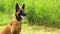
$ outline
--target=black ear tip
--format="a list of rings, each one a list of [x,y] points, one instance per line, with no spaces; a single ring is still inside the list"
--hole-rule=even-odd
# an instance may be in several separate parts
[[[25,6],[25,3],[22,5]]]
[[[25,5],[24,3],[22,7],[24,10]]]
[[[18,3],[16,3],[16,6],[18,6]]]
[[[25,7],[25,4],[23,4],[23,7]]]

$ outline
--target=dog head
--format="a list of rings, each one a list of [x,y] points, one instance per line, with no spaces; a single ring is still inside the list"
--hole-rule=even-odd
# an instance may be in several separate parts
[[[26,15],[24,12],[25,4],[23,4],[22,8],[19,8],[18,4],[16,4],[16,11],[15,15],[18,21],[19,20],[24,19],[24,18]]]

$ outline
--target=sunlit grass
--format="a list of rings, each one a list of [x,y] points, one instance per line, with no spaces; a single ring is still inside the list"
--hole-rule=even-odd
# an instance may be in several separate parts
[[[59,3],[60,0],[46,0],[48,1],[44,0],[8,0],[10,1],[6,0],[2,1],[4,0],[0,0],[0,25],[4,25],[8,24],[12,17],[13,17],[12,14],[14,14],[15,10],[16,3],[18,2],[20,8],[21,6],[22,8],[23,3],[25,3],[25,8],[24,12],[27,13],[27,17],[26,15],[28,23],[29,24],[31,23],[37,25],[41,25],[53,27],[57,27],[60,28],[60,15],[59,17],[60,13],[60,1]],[[12,12],[12,10],[13,10],[13,11]]]
[[[34,25],[36,26],[30,26],[27,24],[22,24],[22,27],[21,34],[60,34],[60,29],[50,27],[38,26]],[[0,32],[4,27],[6,26],[0,26]]]
[[[60,0],[16,0],[14,1],[14,0],[10,0],[8,1],[8,0],[0,0],[0,32],[4,28],[4,25],[7,25],[13,17],[15,11],[15,5],[16,5],[16,3],[18,2],[18,4],[19,4],[20,8],[23,5],[23,3],[25,3],[25,11],[24,12],[27,13],[27,16],[26,16],[27,18],[26,19],[28,20],[26,21],[25,23],[27,23],[27,24],[22,24],[22,31],[21,31],[21,34],[60,34],[60,29],[57,29],[57,28],[60,28]],[[30,24],[30,25],[33,24],[34,26],[29,26],[27,24]],[[42,25],[42,26],[37,26],[37,25]],[[28,22],[27,21],[28,21]],[[46,27],[45,27],[46,26]],[[54,27],[54,28],[53,28]]]

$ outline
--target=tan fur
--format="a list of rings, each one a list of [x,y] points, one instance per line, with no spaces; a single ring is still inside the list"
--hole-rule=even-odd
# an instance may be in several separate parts
[[[21,30],[21,23],[19,23],[19,20],[18,22],[15,16],[11,21],[4,29],[0,34],[14,34],[12,33],[16,34],[20,34],[19,33]]]
[[[22,8],[23,9],[19,8],[18,4],[16,4],[16,12],[14,17],[11,21],[4,29],[3,31],[2,29],[2,32],[0,34],[20,34],[21,30],[21,23],[19,21],[23,20],[22,19],[20,16],[22,12],[22,16],[24,14],[25,15],[23,12],[25,4],[23,4]]]

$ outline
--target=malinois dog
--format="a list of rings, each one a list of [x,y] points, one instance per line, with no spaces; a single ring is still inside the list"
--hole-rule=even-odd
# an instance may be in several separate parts
[[[19,22],[20,20],[21,22],[22,18],[23,20],[26,15],[24,12],[24,10],[25,4],[23,4],[22,8],[19,8],[18,3],[16,5],[16,10],[15,15],[11,21],[4,29],[3,31],[2,29],[2,32],[0,34],[20,34],[21,30],[21,23]]]

